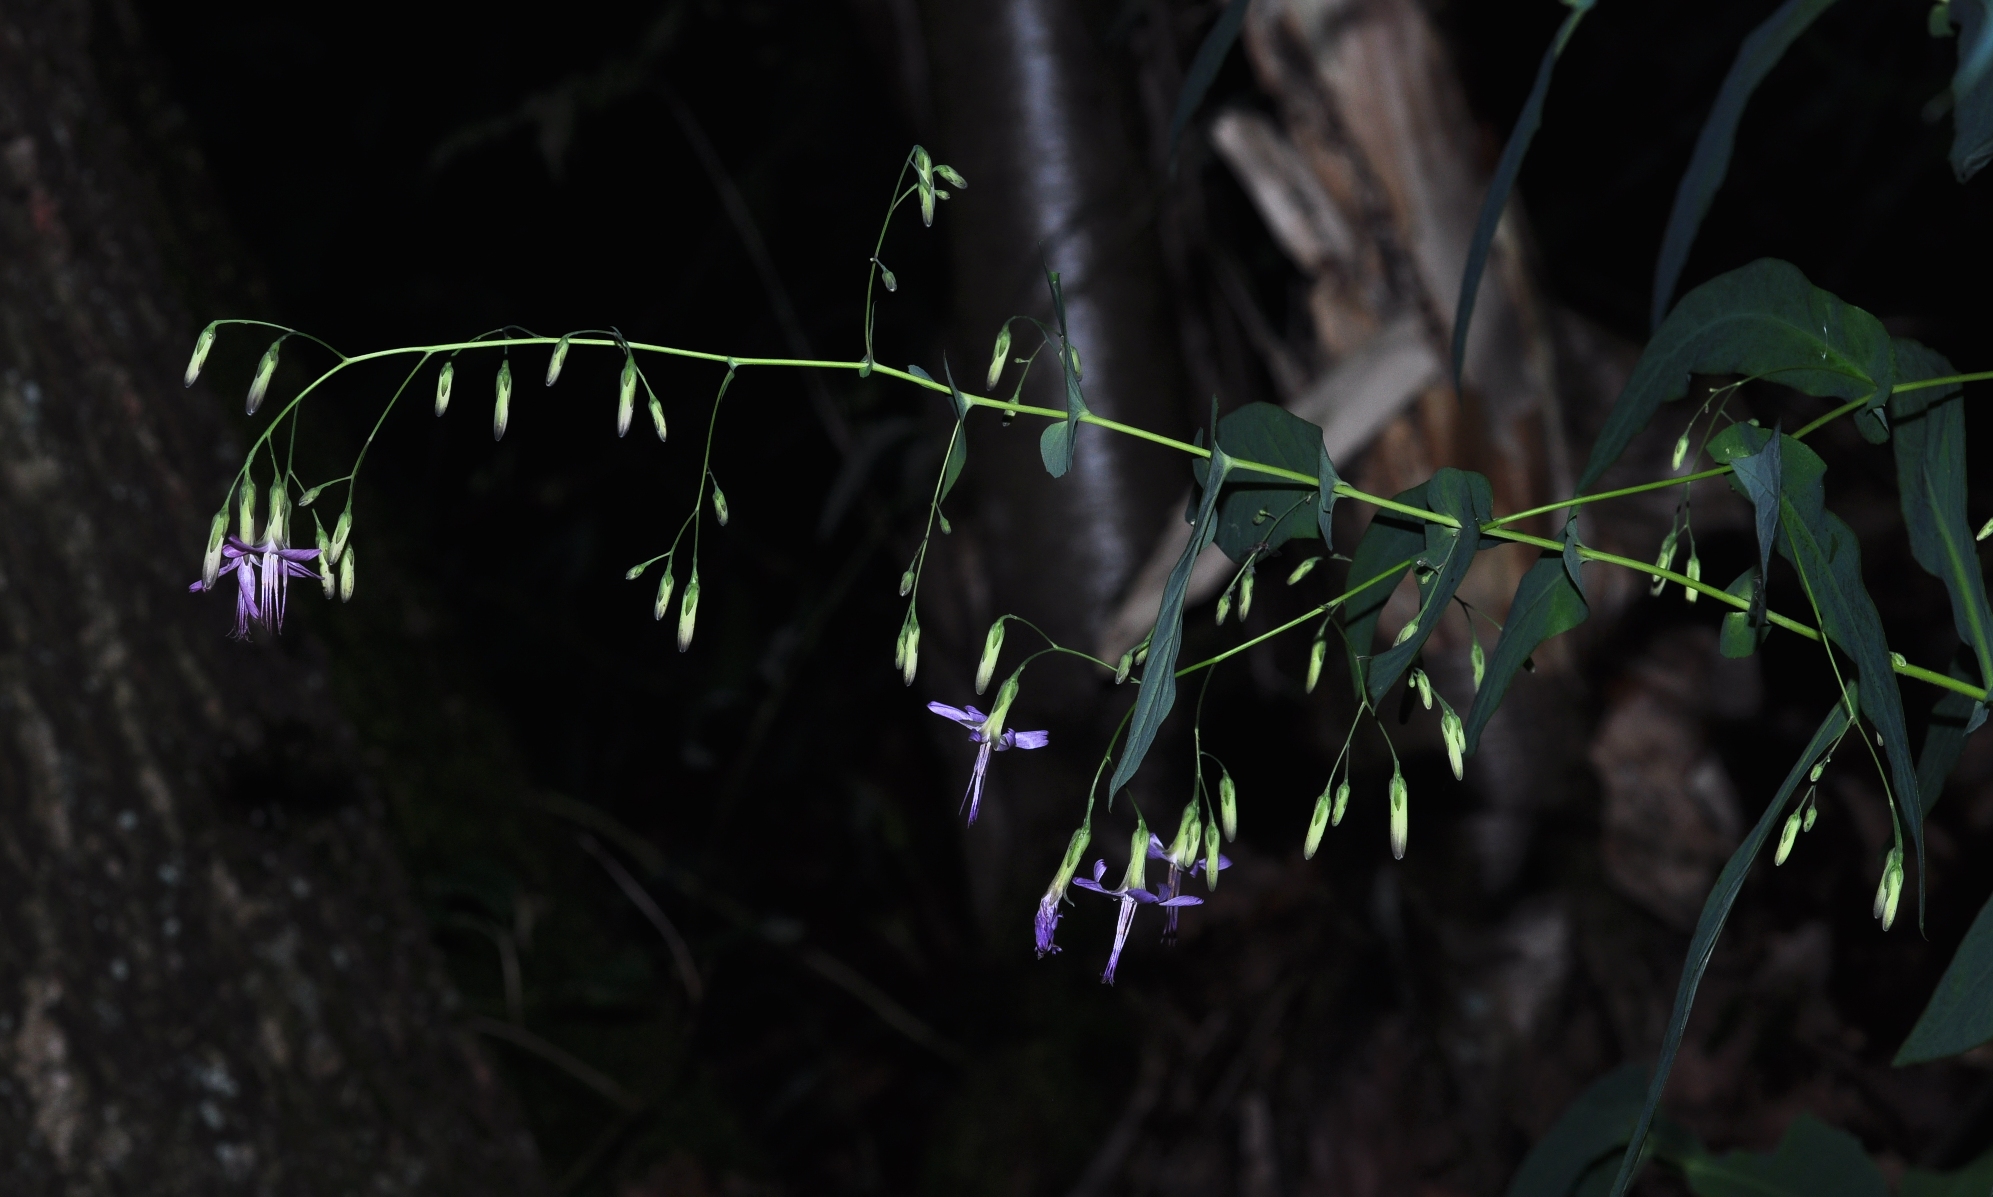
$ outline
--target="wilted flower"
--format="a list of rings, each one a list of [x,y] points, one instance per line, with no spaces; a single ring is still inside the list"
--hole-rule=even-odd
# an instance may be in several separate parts
[[[1058,905],[1063,900],[1090,839],[1090,826],[1083,826],[1073,833],[1059,869],[1040,902],[1035,922],[1036,951],[1039,957],[1060,951],[1053,939],[1060,915]]]
[[[238,580],[235,626],[230,633],[233,638],[246,639],[252,623],[258,623],[274,633],[281,630],[290,579],[296,577],[316,577],[318,571],[305,564],[316,560],[321,552],[317,549],[296,549],[280,547],[272,538],[253,546],[232,535],[225,538],[221,551],[224,562],[216,574],[236,573]],[[190,592],[202,592],[211,588],[211,584],[204,578],[189,585]]]
[[[994,712],[987,716],[974,706],[957,708],[934,700],[927,705],[930,711],[970,729],[970,741],[980,746],[964,801],[968,810],[967,822],[972,825],[976,820],[990,756],[993,751],[1005,751],[1014,747],[1028,750],[1045,747],[1050,736],[1046,730],[1019,731],[999,726],[1014,693],[1013,685],[1007,682]]]

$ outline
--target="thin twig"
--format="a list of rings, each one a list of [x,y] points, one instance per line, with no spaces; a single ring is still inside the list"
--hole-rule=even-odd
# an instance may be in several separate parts
[[[672,955],[676,969],[690,1001],[696,1005],[703,999],[703,984],[687,943],[675,926],[642,886],[615,857],[603,848],[593,836],[584,832],[577,837],[580,845],[602,865],[626,896],[649,920],[664,940]]]

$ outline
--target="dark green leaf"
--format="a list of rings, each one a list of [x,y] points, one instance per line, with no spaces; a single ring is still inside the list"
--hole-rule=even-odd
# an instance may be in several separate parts
[[[1954,110],[1954,137],[1949,158],[1959,181],[1964,182],[1993,160],[1993,70],[1993,18],[1993,4],[1987,0],[1953,0],[1948,7],[1952,19],[1959,25],[1958,60],[1951,87]]]
[[[1229,472],[1219,504],[1215,541],[1233,561],[1243,563],[1256,548],[1271,550],[1291,539],[1318,536],[1317,487],[1235,466]],[[1218,422],[1218,441],[1229,459],[1246,459],[1307,474],[1316,471],[1324,454],[1321,428],[1271,403],[1249,403]],[[1192,464],[1199,487],[1204,484],[1207,463],[1199,459]]]
[[[1250,0],[1230,0],[1213,27],[1199,47],[1186,74],[1169,129],[1169,146],[1173,156],[1183,131],[1203,100],[1239,35]]]
[[[1376,704],[1407,670],[1450,605],[1479,548],[1502,542],[1482,537],[1478,525],[1492,518],[1492,496],[1488,480],[1479,474],[1447,467],[1439,469],[1426,485],[1427,509],[1459,520],[1458,528],[1429,522],[1423,526],[1424,551],[1418,559],[1431,570],[1419,584],[1420,604],[1413,634],[1374,656],[1366,675],[1369,700]]]
[[[1769,578],[1770,559],[1776,543],[1780,511],[1783,473],[1781,447],[1785,438],[1780,436],[1767,437],[1759,452],[1734,458],[1731,463],[1737,482],[1754,507],[1756,532],[1759,552],[1758,579]],[[1753,587],[1746,623],[1752,628],[1760,627],[1764,622],[1768,586],[1758,585]]]
[[[1947,1174],[1937,1174],[1912,1169],[1904,1175],[1897,1197],[1988,1197],[1989,1192],[1993,1192],[1993,1151],[1989,1151],[1961,1170]]]
[[[1966,428],[1961,384],[1953,384],[1902,391],[1889,401],[1900,499],[1913,553],[1920,566],[1946,584],[1960,641],[1972,648],[1982,676],[1993,677],[1993,617],[1966,512]],[[1941,355],[1907,339],[1895,341],[1897,377],[1909,381],[1953,376],[1956,369]]]
[[[1335,488],[1340,479],[1324,445],[1318,445],[1319,454],[1316,472],[1319,482],[1316,516],[1318,533],[1323,542],[1325,553],[1333,551],[1333,539],[1332,518],[1337,495]]]
[[[1182,641],[1182,618],[1186,588],[1196,559],[1212,541],[1216,522],[1217,498],[1223,491],[1230,465],[1222,446],[1213,446],[1209,466],[1217,484],[1206,488],[1190,540],[1166,582],[1157,618],[1149,638],[1149,650],[1131,718],[1127,742],[1108,787],[1109,802],[1136,773],[1173,705],[1177,689],[1175,672]]]
[[[1766,378],[1812,395],[1883,402],[1894,382],[1894,356],[1888,335],[1873,316],[1811,285],[1793,265],[1773,259],[1763,259],[1706,282],[1685,296],[1652,337],[1596,442],[1578,487],[1582,494],[1615,462],[1633,437],[1646,427],[1661,404],[1684,396],[1691,374],[1724,374]]]
[[[1470,324],[1493,238],[1522,164],[1541,119],[1553,67],[1583,16],[1592,8],[1596,0],[1578,0],[1560,26],[1541,59],[1535,81],[1501,155],[1482,206],[1468,252],[1456,313],[1452,342],[1452,369],[1456,391],[1460,386]]]
[[[1941,691],[1927,723],[1926,736],[1918,761],[1918,781],[1924,812],[1927,817],[1941,795],[1946,781],[1957,762],[1968,738],[1985,721],[1986,711],[1983,705],[1966,695],[1948,689]],[[1947,671],[1950,677],[1976,685],[1982,684],[1961,660],[1954,660]]]
[[[1752,624],[1748,610],[1733,610],[1723,617],[1719,640],[1719,652],[1727,658],[1743,658],[1753,654],[1770,633],[1770,623]],[[1725,589],[1727,593],[1739,598],[1752,599],[1760,588],[1758,570],[1751,569],[1742,574]]]
[[[1641,1108],[1647,1081],[1645,1069],[1636,1064],[1625,1064],[1596,1081],[1566,1107],[1548,1133],[1528,1153],[1507,1189],[1507,1197],[1569,1197],[1600,1159],[1626,1146]]]
[[[1815,763],[1847,728],[1854,714],[1843,702],[1837,702],[1815,733],[1756,824],[1725,865],[1706,900],[1691,941],[1654,1074],[1629,1144],[1644,1142],[1677,1053],[1700,982],[1729,913],[1760,849],[1782,820],[1789,799]],[[1640,1163],[1638,1151],[1629,1149],[1622,1159],[1612,1197],[1623,1197]]]
[[[1071,469],[1077,429],[1081,416],[1087,413],[1077,372],[1074,368],[1072,349],[1067,328],[1066,312],[1059,274],[1047,268],[1046,276],[1053,302],[1059,342],[1057,347],[1067,399],[1067,416],[1064,422],[1050,425],[1041,436],[1041,460],[1052,477],[1062,477]]]
[[[1774,1154],[1734,1151],[1722,1155],[1700,1154],[1683,1161],[1683,1169],[1691,1191],[1699,1197],[1890,1197],[1882,1176],[1854,1136],[1826,1124],[1806,1113],[1795,1118]]]
[[[1525,575],[1518,588],[1482,684],[1476,695],[1465,725],[1467,754],[1477,750],[1479,736],[1501,703],[1517,671],[1543,641],[1577,627],[1589,616],[1588,604],[1572,581],[1560,555],[1545,553]]]
[[[1387,600],[1426,546],[1423,520],[1384,508],[1373,517],[1358,544],[1347,575],[1348,585],[1357,589],[1341,607],[1345,644],[1355,692],[1360,699],[1366,692],[1366,669],[1378,619]],[[1429,484],[1423,483],[1394,496],[1395,502],[1425,509]]]
[[[1893,1062],[1899,1066],[1925,1062],[1956,1055],[1993,1039],[1993,898],[1989,900],[1977,916],[1924,1011]]]
[[[1788,436],[1783,437],[1782,505],[1779,524],[1779,552],[1796,567],[1828,637],[1854,660],[1861,706],[1882,737],[1899,812],[1911,835],[1918,866],[1918,912],[1921,926],[1925,883],[1922,804],[1898,685],[1878,610],[1862,583],[1859,544],[1851,528],[1824,508],[1824,462],[1804,444]],[[1749,425],[1734,424],[1709,443],[1712,459],[1730,463],[1762,449],[1772,433]]]
[[[1660,327],[1700,225],[1726,175],[1734,147],[1735,134],[1746,104],[1757,86],[1793,43],[1834,0],[1787,0],[1744,39],[1700,133],[1688,167],[1680,181],[1666,228],[1656,270],[1651,308],[1651,326]]]

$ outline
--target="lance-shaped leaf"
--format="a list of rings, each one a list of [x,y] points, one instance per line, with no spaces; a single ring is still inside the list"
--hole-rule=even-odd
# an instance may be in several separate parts
[[[1082,416],[1088,413],[1081,390],[1080,381],[1068,332],[1065,306],[1059,274],[1047,268],[1046,275],[1053,302],[1058,338],[1058,351],[1065,391],[1067,415],[1065,421],[1050,424],[1041,435],[1041,460],[1052,477],[1062,477],[1070,470],[1074,454],[1076,433]]]
[[[1424,551],[1419,559],[1429,568],[1419,585],[1420,605],[1413,633],[1374,657],[1367,672],[1368,697],[1373,704],[1379,701],[1412,663],[1451,602],[1480,548],[1503,542],[1481,536],[1479,525],[1492,518],[1492,497],[1488,480],[1482,475],[1446,467],[1436,472],[1426,485],[1427,509],[1457,519],[1457,528],[1430,522],[1424,524]]]
[[[1948,7],[1949,18],[1959,26],[1957,66],[1951,84],[1954,113],[1954,136],[1949,159],[1961,184],[1993,160],[1993,0],[1952,0]]]
[[[1876,1166],[1853,1135],[1801,1113],[1789,1127],[1775,1154],[1735,1151],[1719,1156],[1703,1152],[1692,1154],[1680,1162],[1691,1191],[1699,1197],[1889,1197],[1889,1190]]]
[[[1988,901],[1977,916],[1924,1011],[1893,1062],[1899,1066],[1925,1062],[1956,1055],[1993,1040],[1993,898]]]
[[[1767,437],[1759,452],[1732,459],[1731,464],[1737,483],[1754,506],[1759,563],[1757,577],[1760,584],[1753,586],[1747,620],[1748,627],[1757,628],[1764,623],[1768,586],[1762,583],[1769,578],[1770,560],[1776,544],[1781,504],[1783,435]]]
[[[1466,752],[1472,754],[1485,727],[1501,703],[1510,684],[1527,659],[1545,640],[1579,626],[1590,614],[1585,598],[1571,579],[1560,554],[1545,553],[1524,576],[1515,595],[1482,684],[1476,695],[1465,726]]]
[[[956,422],[952,431],[945,462],[942,482],[936,499],[937,503],[945,500],[958,480],[966,464],[967,452],[966,419],[970,406],[952,376],[952,370],[944,354],[944,373],[950,392],[951,404],[956,414]]]
[[[1901,698],[1880,616],[1862,581],[1858,540],[1850,528],[1824,508],[1824,462],[1806,445],[1788,436],[1783,438],[1782,504],[1778,535],[1778,551],[1795,566],[1827,636],[1855,662],[1861,706],[1882,737],[1898,811],[1910,833],[1918,864],[1919,925],[1922,921],[1925,883],[1922,804]],[[1736,423],[1712,440],[1709,451],[1717,462],[1732,462],[1762,450],[1772,433],[1749,425]]]
[[[1256,549],[1267,552],[1294,538],[1311,538],[1319,534],[1317,486],[1258,472],[1236,463],[1226,478],[1217,511],[1215,541],[1233,561],[1243,563]],[[1260,402],[1245,405],[1218,422],[1217,437],[1229,460],[1246,459],[1308,475],[1315,471],[1324,455],[1321,428],[1273,404]],[[1193,471],[1200,487],[1205,484],[1208,462],[1193,461]]]
[[[1706,282],[1685,296],[1652,337],[1598,438],[1577,488],[1582,494],[1617,460],[1633,437],[1645,428],[1661,405],[1684,396],[1691,374],[1739,375],[1765,378],[1812,395],[1883,403],[1894,381],[1894,357],[1889,337],[1875,317],[1810,284],[1796,267],[1774,259],[1763,259]]]
[[[1316,510],[1316,518],[1319,535],[1323,542],[1325,553],[1333,551],[1333,533],[1332,524],[1333,510],[1337,497],[1336,486],[1341,480],[1323,444],[1318,446],[1319,451],[1317,468],[1318,486]]]
[[[1149,637],[1149,650],[1131,717],[1127,742],[1109,783],[1109,802],[1136,773],[1173,705],[1176,694],[1176,664],[1182,644],[1182,621],[1186,588],[1197,557],[1213,541],[1217,504],[1231,466],[1222,446],[1212,446],[1206,485],[1191,537],[1166,582],[1156,622]]]
[[[1250,0],[1230,0],[1199,47],[1186,74],[1172,118],[1169,133],[1170,152],[1174,155],[1184,129],[1202,102],[1239,35]]]
[[[1354,691],[1360,700],[1366,694],[1366,672],[1378,620],[1389,597],[1425,548],[1424,523],[1415,517],[1384,508],[1374,516],[1359,541],[1347,575],[1348,584],[1355,589],[1341,608],[1345,644]],[[1422,483],[1393,497],[1397,503],[1425,509],[1429,483]]]
[[[1593,1083],[1564,1109],[1549,1131],[1531,1149],[1508,1186],[1507,1197],[1569,1197],[1588,1172],[1605,1157],[1626,1145],[1639,1114],[1647,1084],[1646,1070],[1637,1064],[1624,1064]]]
[[[1966,741],[1987,719],[1986,706],[1967,695],[1948,689],[1941,692],[1928,719],[1925,739],[1918,760],[1918,782],[1924,812],[1927,817],[1941,795],[1946,781],[1961,755]],[[1948,670],[1949,676],[1976,686],[1982,684],[1961,660],[1954,660]]]
[[[1656,267],[1651,308],[1651,326],[1660,327],[1700,225],[1726,175],[1733,151],[1736,131],[1751,94],[1796,39],[1834,0],[1787,0],[1745,38],[1703,126],[1673,202]]]
[[[1707,898],[1692,939],[1653,1076],[1612,1189],[1612,1197],[1623,1197],[1641,1161],[1640,1145],[1644,1142],[1675,1059],[1699,985],[1725,923],[1758,852],[1781,822],[1791,796],[1812,767],[1849,726],[1855,714],[1845,702],[1837,702],[1820,725],[1758,821],[1727,862]]]
[[[1982,677],[1993,677],[1993,619],[1966,509],[1966,427],[1961,385],[1955,383],[1904,391],[1893,396],[1889,404],[1901,506],[1913,553],[1920,566],[1946,584],[1959,638],[1972,649]],[[1895,342],[1898,379],[1910,381],[1953,376],[1957,372],[1943,356],[1905,338]]]
[[[1451,353],[1454,385],[1459,390],[1467,345],[1467,335],[1493,238],[1529,147],[1540,124],[1553,68],[1583,16],[1594,6],[1595,0],[1567,0],[1572,9],[1555,33],[1540,62],[1533,86],[1499,159],[1472,236],[1456,308]]]

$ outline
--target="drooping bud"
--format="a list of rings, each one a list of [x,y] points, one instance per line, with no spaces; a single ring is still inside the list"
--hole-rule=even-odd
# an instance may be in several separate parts
[[[1484,648],[1477,637],[1473,637],[1470,627],[1470,658],[1474,688],[1478,692],[1484,679],[1486,670],[1486,660]]]
[[[921,633],[917,619],[910,613],[908,621],[908,632],[902,669],[903,684],[910,687],[917,673],[919,644]]]
[[[565,335],[559,339],[551,356],[545,377],[545,385],[549,387],[553,386],[561,374],[570,344],[570,337]]]
[[[1060,866],[1040,902],[1036,920],[1036,949],[1040,957],[1059,950],[1053,938],[1059,917],[1058,904],[1065,896],[1090,840],[1090,827],[1083,826],[1073,833]]]
[[[218,579],[222,558],[222,551],[228,523],[228,513],[224,510],[216,513],[211,523],[210,533],[204,555],[202,576],[204,588],[212,588]]]
[[[1215,890],[1221,870],[1221,857],[1220,848],[1221,836],[1219,827],[1216,821],[1207,816],[1203,837],[1205,845],[1205,876],[1207,888]]]
[[[1311,859],[1316,853],[1324,833],[1329,823],[1333,808],[1332,790],[1335,788],[1331,785],[1325,787],[1318,799],[1311,815],[1304,841],[1304,859]]]
[[[923,147],[916,146],[914,150],[914,159],[920,208],[924,226],[931,227],[934,213],[935,195],[931,157]]]
[[[1224,837],[1228,842],[1236,840],[1237,828],[1237,790],[1236,785],[1228,771],[1221,765],[1221,777],[1219,786],[1220,806],[1219,815]]]
[[[1404,623],[1394,640],[1394,647],[1410,640],[1414,637],[1418,630],[1420,620],[1416,617]]]
[[[254,415],[266,396],[278,362],[281,338],[270,346],[260,360],[252,379],[245,406],[247,415]]]
[[[937,164],[934,172],[951,185],[959,189],[966,189],[968,185],[964,177],[950,166],[943,164]]]
[[[633,418],[636,387],[638,379],[633,357],[626,357],[619,379],[616,419],[617,434],[619,438],[626,435]]]
[[[1802,826],[1802,832],[1810,832],[1814,827],[1818,814],[1817,802],[1813,802],[1813,793],[1810,789]]]
[[[1429,677],[1422,668],[1416,668],[1412,671],[1411,683],[1418,694],[1424,709],[1430,710],[1433,703],[1433,689]]]
[[[1115,668],[1114,681],[1116,685],[1124,684],[1129,676],[1133,667],[1135,654],[1133,650],[1129,650],[1120,657]]]
[[[240,487],[238,499],[238,538],[247,544],[255,544],[257,497],[256,485],[251,478],[244,476]]]
[[[1012,345],[1012,334],[1007,321],[997,337],[986,379],[986,388],[994,388],[999,380]]]
[[[904,668],[907,644],[910,633],[910,625],[904,618],[896,639],[895,654],[893,661],[893,667],[896,672]]]
[[[1308,558],[1300,563],[1291,571],[1286,580],[1287,585],[1291,586],[1297,584],[1312,572],[1315,567],[1321,560],[1320,555]]]
[[[1990,537],[1993,537],[1993,519],[1989,519],[1978,531],[1975,535],[1975,541],[1984,541]]]
[[[1897,847],[1892,849],[1887,861],[1878,893],[1876,915],[1880,918],[1884,932],[1890,930],[1896,916],[1904,878],[1903,855],[1901,848]]]
[[[184,374],[184,386],[191,387],[197,379],[216,338],[216,324],[210,324],[198,335],[196,344]]]
[[[1224,624],[1230,612],[1232,601],[1232,589],[1228,588],[1218,599],[1216,607],[1216,622],[1220,627]]]
[[[1255,580],[1255,569],[1248,565],[1240,582],[1239,616],[1242,622],[1249,616],[1254,594]]]
[[[1692,547],[1684,572],[1691,581],[1701,581],[1701,573],[1699,557]],[[1686,602],[1693,603],[1698,600],[1700,591],[1693,587],[1689,587],[1684,589]]]
[[[434,406],[435,415],[440,418],[446,413],[451,398],[454,376],[454,362],[446,361],[439,372],[437,379]]]
[[[1013,672],[1000,687],[989,714],[982,726],[982,730],[986,737],[993,740],[1000,736],[1010,708],[1013,704],[1020,690],[1019,673]]]
[[[1671,470],[1679,470],[1687,456],[1689,449],[1692,427],[1685,429],[1674,446],[1671,463]]]
[[[1168,849],[1169,858],[1178,868],[1189,869],[1195,865],[1199,852],[1202,830],[1198,803],[1194,799],[1184,807],[1176,835]]]
[[[663,443],[667,438],[667,429],[664,412],[660,400],[653,394],[649,400],[649,410],[658,439]]]
[[[974,690],[979,695],[985,692],[997,663],[1004,640],[1006,619],[1000,618],[992,624],[987,633],[984,649],[978,665],[975,681]]]
[[[279,478],[268,493],[268,515],[264,530],[265,538],[280,548],[289,548],[288,532],[289,506],[286,480]]]
[[[339,560],[339,597],[342,602],[349,602],[354,592],[356,584],[356,550],[354,546],[349,545]]]
[[[910,564],[901,576],[898,592],[900,597],[905,597],[911,592],[916,578],[915,566]]]
[[[1679,529],[1672,526],[1670,531],[1663,540],[1655,561],[1656,568],[1664,570],[1671,569],[1676,554]],[[1650,595],[1657,596],[1663,593],[1668,580],[1661,577],[1654,577],[1650,587]]]
[[[1139,811],[1137,811],[1136,827],[1131,837],[1129,862],[1123,879],[1122,888],[1132,890],[1145,888],[1145,870],[1150,833]]]
[[[1786,820],[1783,826],[1774,861],[1775,866],[1782,866],[1787,860],[1803,826],[1803,811],[1795,810]]]
[[[659,583],[654,605],[654,621],[661,621],[667,611],[675,585],[675,576],[668,561]]]
[[[1332,827],[1339,826],[1346,812],[1351,792],[1351,785],[1346,775],[1344,780],[1337,786],[1330,821]]]
[[[712,488],[711,501],[715,516],[719,524],[723,527],[727,525],[730,517],[728,504],[721,488],[715,481]]]
[[[889,293],[895,293],[897,289],[896,277],[892,271],[875,258],[875,262],[879,267],[882,282]]]
[[[688,651],[694,633],[700,589],[700,580],[696,561],[692,568],[681,599],[677,628],[677,645],[680,652]]]
[[[1390,844],[1394,859],[1402,860],[1407,849],[1409,828],[1409,802],[1408,789],[1398,764],[1394,760],[1394,771],[1390,786]]]
[[[343,511],[335,526],[330,546],[332,558],[336,563],[345,553],[352,526],[351,507]]]
[[[319,554],[316,562],[325,598],[329,601],[335,597],[337,582],[334,563],[332,559],[330,537],[320,520],[314,515],[314,522],[316,537],[316,544]]]
[[[1311,644],[1305,684],[1305,693],[1312,693],[1319,681],[1327,649],[1326,640],[1318,636]]]
[[[321,484],[306,490],[299,498],[298,507],[309,507],[323,492],[327,484]]]
[[[1068,343],[1067,350],[1074,378],[1083,381],[1083,369],[1081,356],[1078,346]]]
[[[1451,768],[1457,781],[1464,779],[1464,753],[1466,742],[1462,721],[1454,710],[1441,698],[1442,710],[1441,729]]]
[[[509,359],[501,362],[496,381],[496,391],[493,421],[493,432],[495,441],[501,440],[506,430],[509,418],[509,406],[512,389],[512,382]]]

